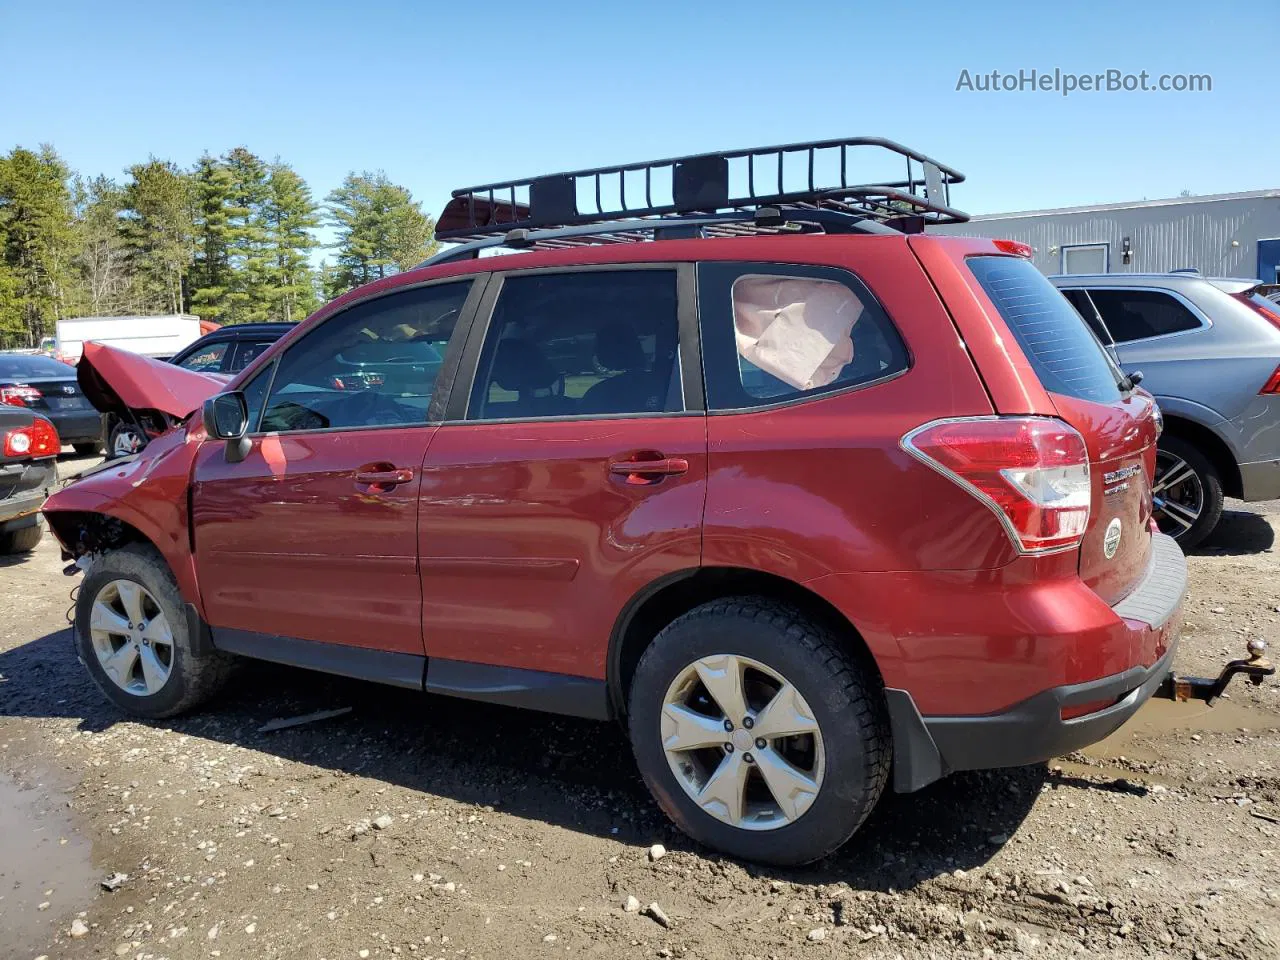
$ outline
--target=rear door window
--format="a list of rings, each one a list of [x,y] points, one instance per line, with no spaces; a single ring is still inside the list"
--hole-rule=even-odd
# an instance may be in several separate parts
[[[1021,258],[1002,256],[978,256],[967,258],[967,265],[1008,326],[1045,389],[1051,392],[1094,402],[1112,402],[1122,394],[1115,371],[1098,339],[1063,295],[1031,262]]]
[[[617,271],[605,270],[508,276],[503,281],[482,349],[467,414],[469,420],[500,420],[670,413],[684,410],[678,359],[677,281],[675,269],[634,269]]]
[[[1088,293],[1116,343],[1122,343],[1197,329],[1202,325],[1199,319],[1179,300],[1171,294],[1159,291],[1092,288]]]

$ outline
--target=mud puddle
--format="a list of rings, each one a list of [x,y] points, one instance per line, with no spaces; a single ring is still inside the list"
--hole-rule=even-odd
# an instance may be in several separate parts
[[[0,772],[0,929],[3,933],[5,957],[34,956],[40,946],[50,942],[56,927],[66,927],[75,913],[84,909],[93,898],[97,876],[91,861],[91,844],[76,832],[66,813],[63,794],[45,784],[23,785]]]

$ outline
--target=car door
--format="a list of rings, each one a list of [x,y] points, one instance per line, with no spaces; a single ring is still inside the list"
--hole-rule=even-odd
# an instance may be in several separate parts
[[[227,460],[224,442],[205,441],[195,461],[192,499],[196,565],[207,619],[220,646],[277,659],[311,663],[316,657],[299,640],[413,656],[421,684],[421,602],[417,572],[417,507],[422,462],[436,424],[431,405],[439,361],[472,307],[470,278],[403,289],[348,307],[305,333],[244,387],[251,418],[251,449],[240,463]],[[412,662],[382,660],[385,671],[334,667],[334,671],[411,682]],[[348,375],[372,358],[399,371],[393,382]]]
[[[625,603],[647,584],[699,565],[706,470],[706,442],[691,265],[648,265],[494,274],[478,319],[471,332],[446,421],[431,442],[422,470],[419,542],[429,689],[465,692],[464,686],[514,690],[556,684],[553,675],[603,680],[610,633]],[[599,711],[583,702],[556,707],[587,714]]]

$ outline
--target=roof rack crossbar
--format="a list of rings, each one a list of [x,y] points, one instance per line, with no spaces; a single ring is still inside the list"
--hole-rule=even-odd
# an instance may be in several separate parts
[[[904,230],[855,213],[815,207],[811,208],[766,209],[719,214],[676,216],[607,221],[530,231],[526,228],[513,228],[499,235],[480,236],[440,252],[416,265],[414,269],[478,257],[482,250],[506,246],[524,251],[558,249],[599,244],[640,242],[669,231],[694,231],[696,236],[719,237],[818,232],[899,235]]]
[[[870,219],[893,221],[907,214],[929,223],[965,222],[967,215],[950,206],[950,186],[965,180],[962,174],[917,151],[884,138],[845,138],[700,154],[503,181],[455,190],[437,225],[436,236],[443,240],[471,240],[498,235],[517,228],[534,229],[575,226],[634,218],[750,211],[765,205],[840,209]],[[850,153],[861,147],[863,157],[875,150],[905,159],[905,179],[870,183],[850,183]],[[838,150],[839,183],[819,187],[819,152]],[[758,159],[776,166],[776,190],[762,194],[757,175]],[[788,157],[805,156],[803,186],[787,189]],[[643,207],[628,198],[627,175],[643,171]],[[731,182],[745,179],[745,192],[734,193]],[[661,196],[663,187],[669,185],[669,200]]]

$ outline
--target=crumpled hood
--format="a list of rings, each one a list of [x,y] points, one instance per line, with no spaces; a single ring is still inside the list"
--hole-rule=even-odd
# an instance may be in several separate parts
[[[226,376],[194,372],[171,364],[91,341],[84,344],[84,352],[77,366],[77,379],[83,393],[99,411],[119,414],[124,410],[157,410],[181,420],[200,407],[204,400],[219,392],[228,380]]]

